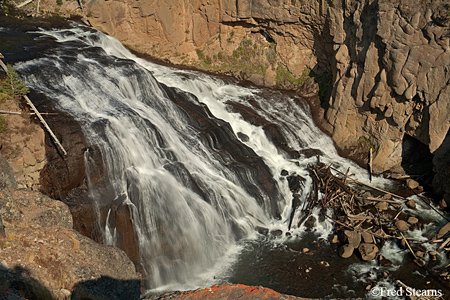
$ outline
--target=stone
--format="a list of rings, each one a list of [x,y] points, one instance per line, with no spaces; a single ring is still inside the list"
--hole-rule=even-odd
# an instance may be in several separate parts
[[[245,134],[241,132],[237,132],[237,136],[241,141],[245,143],[249,141],[249,137]],[[284,174],[283,176],[285,176]]]
[[[407,223],[411,224],[412,225],[416,224],[419,221],[417,217],[412,216],[408,218]]]
[[[379,251],[378,247],[374,244],[361,243],[358,248],[359,252],[360,253],[363,260],[368,261],[375,259]]]
[[[423,251],[416,251],[415,253],[416,257],[423,258],[425,254]]]
[[[416,258],[418,259],[414,259],[414,262],[420,267],[424,267],[426,264],[425,260],[421,258]]]
[[[415,188],[419,187],[419,183],[416,181],[412,179],[407,179],[406,182],[407,187],[411,189],[417,189]]]
[[[335,244],[339,242],[339,240],[338,235],[334,234],[336,235],[333,235],[330,242],[333,244]]]
[[[257,226],[255,228],[257,232],[264,235],[268,235],[269,231],[269,229],[265,227]]]
[[[407,231],[409,228],[407,224],[404,220],[397,220],[395,223],[396,228],[400,231]]]
[[[330,265],[328,262],[324,261],[320,261],[319,263],[325,267],[329,267]]]
[[[414,209],[416,208],[416,204],[414,200],[410,199],[411,200],[406,201],[406,205],[410,208]]]
[[[306,253],[310,251],[309,248],[303,248],[302,251],[304,253]]]
[[[279,229],[274,230],[270,231],[270,234],[274,236],[281,236],[283,233],[283,231]]]
[[[361,241],[361,233],[356,231],[346,230],[345,229],[344,233],[346,236],[347,237],[349,246],[353,248],[357,248],[359,245]]]
[[[378,258],[378,263],[379,261],[380,266],[387,267],[393,266],[392,265],[392,261],[391,261],[382,255],[381,254]]]
[[[304,223],[304,224],[307,229],[310,229],[314,227],[316,220],[316,219],[313,215],[309,216],[307,220]]]
[[[373,243],[373,236],[370,232],[366,231],[365,231],[361,233],[361,235],[363,239],[364,243]]]
[[[283,169],[280,174],[282,176],[287,176],[289,173],[287,170]]]
[[[378,202],[375,206],[378,210],[383,211],[388,210],[389,206],[389,203],[385,202]]]
[[[344,258],[348,258],[353,254],[354,250],[354,248],[350,246],[347,244],[348,245],[344,245],[339,249],[339,253],[340,257]]]

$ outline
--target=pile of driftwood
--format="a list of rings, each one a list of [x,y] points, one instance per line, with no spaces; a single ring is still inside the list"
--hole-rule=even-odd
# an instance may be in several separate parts
[[[419,219],[403,212],[404,207],[415,208],[415,202],[400,196],[369,185],[352,178],[353,174],[348,174],[349,170],[344,174],[333,168],[332,164],[327,166],[318,160],[317,164],[308,166],[309,174],[313,179],[313,185],[311,193],[303,205],[298,226],[307,220],[314,208],[319,206],[321,215],[336,223],[336,233],[332,238],[333,243],[344,243],[340,249],[340,257],[349,258],[357,248],[363,260],[369,261],[375,259],[386,240],[396,240],[413,255],[415,263],[422,267],[426,264],[423,258],[425,254],[423,249],[411,239],[405,238],[404,232],[418,226]],[[429,255],[437,254],[430,251]],[[377,257],[381,261],[383,257]]]

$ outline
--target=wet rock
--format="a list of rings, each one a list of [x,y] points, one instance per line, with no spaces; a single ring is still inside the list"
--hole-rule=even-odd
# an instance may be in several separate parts
[[[419,221],[417,217],[414,217],[412,216],[408,218],[407,223],[411,224],[412,225],[416,224],[418,221]]]
[[[49,125],[60,140],[64,148],[68,151],[66,156],[62,157],[50,137],[46,134],[45,141],[45,148],[47,163],[44,167],[41,173],[41,185],[45,194],[55,199],[64,199],[70,190],[81,186],[85,183],[86,172],[84,163],[79,163],[84,161],[84,155],[87,148],[87,143],[81,128],[80,124],[67,114],[59,113],[49,120]],[[100,161],[96,161],[96,168],[102,169],[104,164]],[[43,111],[55,112],[47,107],[44,107]]]
[[[421,258],[416,258],[418,259],[414,259],[414,261],[418,266],[423,267],[427,264],[426,263],[425,260]]]
[[[298,175],[290,175],[292,176],[288,176],[287,178],[289,186],[289,189],[293,192],[297,192],[300,188],[300,182],[301,184],[300,178],[302,178]]]
[[[306,253],[310,251],[309,248],[303,248],[302,251],[304,253]]]
[[[330,241],[332,244],[335,244],[339,242],[339,240],[338,235],[334,234],[336,235],[333,235]]]
[[[420,184],[416,181],[412,179],[407,179],[406,182],[407,187],[411,189],[416,189],[419,185]]]
[[[283,233],[283,231],[278,229],[276,230],[269,231],[271,232],[269,233],[273,236],[281,236]]]
[[[268,235],[269,231],[269,229],[265,227],[257,226],[255,228],[257,232],[264,235]]]
[[[447,204],[445,200],[443,199],[441,199],[439,203],[439,206],[442,208],[446,208],[447,206]]]
[[[416,257],[423,258],[425,254],[423,251],[416,251],[415,253]]]
[[[384,279],[387,279],[388,277],[388,273],[387,272],[383,272],[382,275]]]
[[[328,262],[324,261],[320,261],[319,263],[325,267],[329,267],[330,265]]]
[[[280,174],[282,176],[287,176],[289,174],[287,170],[283,169]]]
[[[359,251],[363,260],[368,261],[372,260],[375,258],[379,251],[378,247],[375,244],[361,243],[358,248]]]
[[[343,258],[348,258],[353,254],[354,250],[354,248],[350,246],[348,244],[343,246],[339,249],[339,255]]]
[[[416,208],[416,204],[414,200],[411,199],[407,201],[406,204],[409,208],[415,209]]]
[[[309,216],[307,220],[306,220],[304,224],[307,229],[310,229],[314,227],[316,220],[317,219],[313,216]]]
[[[409,228],[407,224],[404,220],[397,220],[395,223],[396,228],[400,231],[407,231]]]
[[[122,202],[117,208],[115,212],[115,216],[117,235],[117,246],[125,252],[134,264],[134,265],[139,266],[140,262],[140,254],[138,237],[134,229],[132,218],[132,205],[126,202]]]
[[[239,132],[238,131],[237,136],[243,143],[244,141],[244,143],[249,141],[249,137],[245,134],[241,132]]]

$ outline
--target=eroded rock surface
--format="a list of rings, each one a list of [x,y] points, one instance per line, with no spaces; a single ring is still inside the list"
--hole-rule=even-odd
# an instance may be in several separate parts
[[[40,186],[39,177],[40,179],[40,173],[46,162],[44,143],[45,136],[44,131],[36,120],[25,111],[21,114],[1,114],[2,122],[6,123],[0,134],[0,153],[7,162],[9,166],[2,164],[4,170],[11,168],[12,172],[9,176],[14,178],[18,188],[28,188],[34,190],[39,190]],[[16,100],[8,99],[0,102],[0,109],[3,110],[17,112],[22,112]]]
[[[73,225],[72,216],[67,206],[63,202],[51,199],[39,192],[25,189],[16,190],[2,183],[2,189],[0,193],[0,215],[4,228],[1,228],[4,234],[0,234],[0,297],[7,295],[20,295],[30,299],[96,299],[103,299],[104,294],[113,295],[118,299],[139,299],[140,291],[140,276],[136,271],[134,265],[124,252],[116,247],[99,244],[72,229]]]

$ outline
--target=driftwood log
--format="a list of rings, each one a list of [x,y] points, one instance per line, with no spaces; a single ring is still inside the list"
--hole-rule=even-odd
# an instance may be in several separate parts
[[[415,255],[413,243],[418,243],[414,239],[406,238],[402,232],[409,229],[410,224],[406,222],[407,217],[403,210],[407,199],[403,197],[359,181],[351,177],[348,169],[345,174],[333,168],[331,164],[327,166],[318,159],[317,164],[307,166],[313,182],[311,191],[302,207],[297,227],[301,226],[312,213],[313,208],[319,207],[322,215],[336,224],[336,232],[344,244],[340,251],[341,257],[350,257],[354,250],[358,250],[363,260],[371,260],[375,258],[386,240],[394,240],[404,245],[405,249],[409,250],[418,265],[423,266],[425,262]],[[372,192],[368,192],[367,188],[371,188]]]

